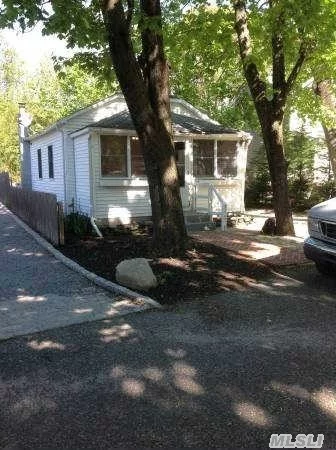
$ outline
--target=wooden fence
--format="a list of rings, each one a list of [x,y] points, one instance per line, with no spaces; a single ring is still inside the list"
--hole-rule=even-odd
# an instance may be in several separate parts
[[[10,209],[14,213],[35,230],[48,240],[55,245],[60,245],[64,244],[64,224],[62,203],[58,203],[56,195],[48,193],[34,191],[23,189],[19,187],[12,186],[9,177],[7,173],[0,173],[0,201]]]

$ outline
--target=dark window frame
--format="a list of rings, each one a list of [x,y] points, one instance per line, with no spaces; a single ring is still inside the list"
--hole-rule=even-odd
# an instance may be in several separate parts
[[[49,179],[54,179],[54,162],[53,151],[53,147],[54,146],[50,145],[48,147],[48,169]]]
[[[39,179],[42,179],[43,177],[42,157],[42,153],[41,148],[38,148],[37,151],[37,155],[38,171],[38,175]]]
[[[185,171],[186,167],[185,162],[185,157],[186,145],[185,141],[174,141],[175,155],[179,181],[180,187],[185,187]]]

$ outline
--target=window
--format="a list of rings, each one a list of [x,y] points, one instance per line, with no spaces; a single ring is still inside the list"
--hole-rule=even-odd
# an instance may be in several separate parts
[[[140,145],[138,138],[134,137],[130,137],[131,155],[131,175],[134,176],[145,176],[145,168],[144,161]]]
[[[193,140],[193,149],[194,159],[193,163],[194,167],[194,176],[205,176],[214,177],[214,140]]]
[[[41,149],[38,149],[37,151],[38,167],[38,176],[41,180],[43,176],[42,169],[42,160]]]
[[[184,187],[185,185],[185,142],[175,142],[176,160],[176,162],[180,187]]]
[[[217,141],[217,172],[220,177],[228,178],[237,177],[237,150],[236,145],[238,144],[234,141]]]
[[[54,177],[54,169],[53,152],[53,146],[51,145],[49,146],[48,147],[48,162],[49,178],[53,179]]]
[[[120,136],[102,135],[100,139],[101,139],[101,172],[102,176],[119,177],[127,177],[127,136]]]
[[[237,141],[224,141],[220,140],[215,142],[211,140],[193,140],[194,163],[194,175],[201,177],[212,177],[217,176],[223,178],[232,178],[237,177]]]

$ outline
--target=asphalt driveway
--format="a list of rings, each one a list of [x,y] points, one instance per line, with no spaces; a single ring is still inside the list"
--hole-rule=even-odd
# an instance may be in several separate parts
[[[254,284],[248,291],[222,294],[199,302],[163,310],[77,325],[0,342],[1,379],[0,442],[4,449],[156,448],[163,447],[190,448],[267,449],[271,433],[324,433],[324,449],[336,449],[336,336],[335,317],[336,309],[336,280],[324,280],[311,265],[300,270],[286,272],[295,275],[293,279],[276,276],[267,282]]]
[[[14,219],[12,214],[0,204],[0,340],[37,331],[104,318],[144,309],[145,305],[136,304],[129,299],[120,297],[117,293],[113,294],[99,288],[84,277],[66,267],[33,239]]]

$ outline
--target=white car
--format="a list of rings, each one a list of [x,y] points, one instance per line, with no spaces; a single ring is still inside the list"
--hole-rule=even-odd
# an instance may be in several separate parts
[[[308,226],[309,236],[304,243],[304,252],[306,257],[314,261],[318,270],[324,274],[336,274],[336,198],[332,198],[311,208],[308,213]]]

